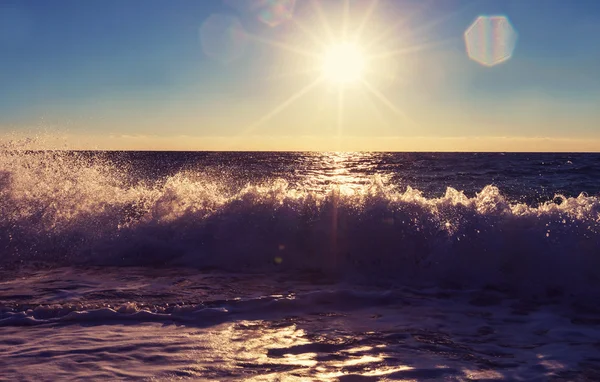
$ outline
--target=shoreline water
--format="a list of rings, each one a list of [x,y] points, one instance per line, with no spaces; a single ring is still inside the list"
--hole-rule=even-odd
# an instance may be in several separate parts
[[[3,306],[0,316],[0,361],[4,377],[24,380],[129,379],[284,380],[437,380],[593,380],[600,375],[600,362],[594,355],[600,342],[600,311],[594,306],[567,304],[562,296],[548,296],[544,299],[524,299],[496,290],[453,290],[438,288],[377,287],[344,283],[330,280],[292,279],[284,275],[248,275],[216,272],[204,273],[178,269],[106,268],[64,268],[0,281],[1,301],[20,300],[20,310]],[[27,305],[27,295],[36,302]]]
[[[0,355],[0,367],[7,377],[28,380],[82,379],[347,380],[592,380],[600,378],[600,362],[596,356],[600,339],[600,312],[596,307],[600,291],[600,192],[598,183],[600,155],[343,154],[137,153],[68,154],[40,152],[0,154]]]

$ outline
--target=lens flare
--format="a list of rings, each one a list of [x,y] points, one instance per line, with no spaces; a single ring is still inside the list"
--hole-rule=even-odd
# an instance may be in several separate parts
[[[479,16],[472,25],[468,28],[464,34],[467,52],[470,58],[482,65],[487,66],[494,66],[509,60],[512,56],[516,45],[517,33],[506,16]]]
[[[394,100],[384,93],[381,87],[397,79],[402,56],[450,43],[455,44],[456,40],[422,42],[415,45],[408,36],[397,37],[417,12],[409,12],[390,28],[378,24],[376,11],[381,7],[385,8],[380,0],[343,0],[327,2],[319,0],[308,0],[304,2],[289,0],[222,0],[272,27],[286,21],[290,21],[277,39],[259,34],[246,34],[252,41],[277,48],[295,56],[292,71],[276,77],[281,79],[293,76],[308,76],[307,85],[294,92],[243,129],[238,138],[245,136],[273,118],[319,85],[329,82],[330,88],[326,95],[336,94],[337,101],[330,111],[336,122],[336,143],[344,134],[344,125],[349,122],[346,113],[347,103],[353,101],[363,93],[368,99],[384,106],[402,119],[404,128],[414,130],[419,127]],[[459,13],[452,13],[419,27],[418,32],[424,33]],[[295,70],[305,63],[307,70]],[[310,83],[310,77],[313,73],[316,79]],[[381,115],[376,108],[375,112],[381,119]],[[504,30],[504,24],[500,23],[500,29]],[[393,124],[398,125],[396,118]]]
[[[259,12],[258,16],[259,20],[268,25],[274,27],[292,18],[296,0],[268,0]]]

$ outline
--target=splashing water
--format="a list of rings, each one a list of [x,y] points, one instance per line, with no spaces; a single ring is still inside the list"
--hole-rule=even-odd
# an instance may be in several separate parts
[[[597,379],[598,360],[592,356],[598,344],[599,241],[598,156],[550,154],[541,155],[365,153],[204,153],[27,151],[17,142],[0,150],[0,365],[7,379],[139,379],[208,378],[218,380],[262,380],[273,378],[296,380],[411,379],[486,379],[529,380],[537,378]]]
[[[383,175],[335,171],[333,176],[343,181],[332,181],[319,189],[277,177],[240,183],[235,176],[213,176],[207,171],[179,170],[164,176],[139,177],[132,162],[114,160],[107,154],[92,155],[81,152],[4,150],[0,155],[0,244],[3,266],[36,262],[54,265],[84,264],[123,265],[171,265],[197,267],[214,267],[236,271],[276,269],[332,272],[363,280],[392,279],[402,283],[501,284],[530,288],[551,286],[588,289],[599,281],[597,247],[600,243],[600,204],[597,197],[583,194],[576,197],[559,196],[536,206],[509,201],[496,186],[488,185],[471,197],[451,187],[438,197],[429,197],[410,186],[402,189]],[[252,169],[252,154],[247,154],[247,167]],[[309,175],[314,179],[327,172]]]

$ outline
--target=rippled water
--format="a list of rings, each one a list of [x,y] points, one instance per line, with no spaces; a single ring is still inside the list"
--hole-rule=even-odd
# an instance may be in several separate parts
[[[321,380],[600,380],[599,342],[600,249],[600,155],[588,154],[323,153],[39,152],[16,150],[0,152],[0,368],[7,379],[40,380],[96,379]]]
[[[596,181],[600,175],[600,154],[538,153],[333,153],[206,152],[112,152],[108,153],[88,152],[84,156],[105,158],[119,166],[126,167],[134,172],[134,179],[153,180],[185,171],[189,174],[206,174],[217,177],[231,187],[275,179],[285,179],[292,187],[324,192],[330,191],[332,185],[353,189],[370,184],[374,178],[403,189],[408,186],[421,191],[428,197],[443,196],[448,186],[463,191],[471,197],[488,185],[498,186],[503,194],[512,200],[523,201],[530,203],[551,198],[556,194],[576,196],[583,192],[593,195],[600,194],[600,183]]]

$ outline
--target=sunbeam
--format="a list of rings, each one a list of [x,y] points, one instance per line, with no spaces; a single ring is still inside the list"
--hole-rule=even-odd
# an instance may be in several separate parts
[[[475,4],[475,0],[470,2],[461,8],[453,12],[447,14],[437,19],[433,20],[429,23],[421,26],[413,30],[413,33],[418,34],[424,34],[427,32],[429,32],[442,23],[446,22],[464,12],[470,7]]]
[[[335,37],[333,32],[329,24],[326,19],[322,9],[317,0],[311,0],[311,4],[320,21],[322,27],[324,31],[327,35],[328,39],[327,43],[330,44],[334,42],[335,41]]]
[[[377,79],[382,79],[388,84],[398,78],[395,74],[396,58],[400,56],[456,43],[457,39],[434,41],[392,49],[387,49],[377,46],[417,14],[424,11],[430,4],[422,5],[406,14],[392,26],[375,34],[371,32],[370,24],[381,1],[371,0],[363,14],[356,24],[351,16],[351,0],[341,0],[340,17],[333,22],[338,28],[332,28],[332,22],[327,19],[322,4],[317,0],[311,0],[310,5],[317,18],[317,29],[321,28],[320,32],[311,29],[300,20],[292,18],[292,24],[305,38],[304,46],[301,41],[296,44],[282,42],[251,35],[254,40],[274,47],[310,58],[305,70],[297,66],[267,77],[271,80],[287,78],[315,73],[317,78],[299,90],[248,127],[241,134],[247,134],[267,122],[316,86],[326,81],[337,88],[337,103],[335,115],[336,146],[340,149],[344,128],[344,124],[347,119],[345,107],[345,91],[363,92],[376,111],[380,120],[386,120],[374,103],[380,103],[401,119],[406,128],[414,129],[417,124],[379,89],[384,84]],[[438,18],[432,22],[417,28],[418,32],[430,29],[463,11],[464,8],[450,15]],[[381,61],[389,58],[394,58],[394,63]],[[366,40],[366,44],[360,42]]]
[[[446,45],[457,43],[460,39],[454,38],[450,39],[438,41],[434,41],[418,45],[411,46],[397,50],[384,52],[376,54],[370,55],[366,58],[370,61],[378,60],[401,55],[425,50],[440,47]]]
[[[276,107],[271,111],[262,117],[254,123],[247,127],[241,135],[244,135],[249,133],[269,120],[279,113],[295,101],[307,93],[312,89],[322,82],[322,78],[318,77],[315,81],[307,85]]]
[[[258,36],[250,34],[246,35],[252,40],[286,50],[290,52],[306,56],[312,58],[319,58],[318,54],[311,52],[307,50],[301,49],[291,45],[276,41],[268,39]]]
[[[406,24],[408,20],[412,19],[415,15],[422,11],[422,9],[415,10],[396,22],[392,25],[368,41],[364,46],[369,49],[377,44],[386,38],[395,31],[401,26]]]
[[[411,129],[416,127],[416,124],[401,110],[396,106],[384,95],[367,81],[362,79],[362,83],[368,91],[378,99],[391,110],[402,118],[408,124],[409,124]]]
[[[379,0],[372,0],[361,22],[357,28],[355,32],[354,41],[358,41],[362,38],[362,34],[366,26],[370,20],[374,11],[377,6],[379,2]]]
[[[293,18],[292,21],[295,26],[311,40],[316,45],[322,48],[326,45],[325,42],[320,39],[319,38],[316,34],[312,32],[302,23],[298,20],[295,18]]]
[[[343,14],[342,27],[342,31],[341,35],[343,40],[346,40],[348,35],[349,14],[350,10],[350,5],[349,0],[343,0]]]
[[[344,101],[344,88],[338,88],[338,95],[337,116],[336,139],[336,146],[338,151],[341,150],[341,141],[343,129],[343,123]]]
[[[319,72],[319,68],[315,66],[313,69],[313,67],[305,69],[292,71],[288,71],[281,73],[272,74],[267,76],[266,80],[272,81],[274,80],[278,80],[312,74],[318,74]]]
[[[386,119],[378,106],[379,102],[373,100],[373,99],[368,92],[363,92],[362,95],[364,98],[365,105],[368,105],[369,110],[373,113],[380,125],[384,126],[387,131],[394,133],[396,132],[388,119]]]

